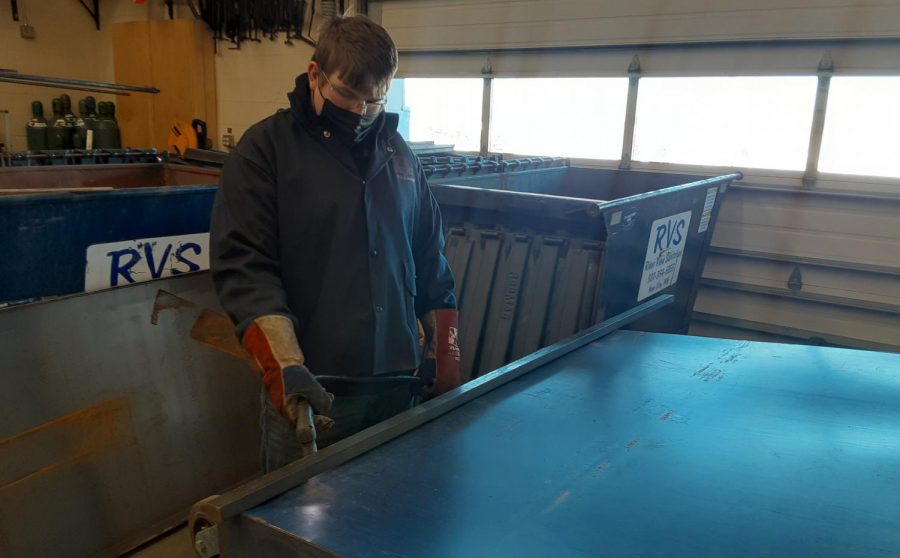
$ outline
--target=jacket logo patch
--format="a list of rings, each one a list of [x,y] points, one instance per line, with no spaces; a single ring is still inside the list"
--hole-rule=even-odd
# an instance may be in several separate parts
[[[412,165],[410,163],[404,156],[398,153],[394,155],[392,159],[395,171],[400,180],[415,182],[416,178],[415,172]]]

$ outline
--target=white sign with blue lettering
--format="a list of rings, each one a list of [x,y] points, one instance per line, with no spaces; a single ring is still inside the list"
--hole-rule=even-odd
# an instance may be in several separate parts
[[[194,234],[133,240],[92,245],[87,248],[86,258],[85,291],[93,291],[169,277],[209,269],[209,233]]]
[[[692,210],[675,215],[655,220],[651,228],[642,276],[637,300],[640,301],[676,283],[679,274],[692,216]]]

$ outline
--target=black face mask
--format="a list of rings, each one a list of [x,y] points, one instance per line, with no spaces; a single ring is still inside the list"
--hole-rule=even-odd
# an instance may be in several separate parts
[[[321,116],[331,122],[335,129],[334,131],[342,141],[349,145],[360,143],[366,138],[373,128],[372,127],[379,115],[375,115],[369,116],[360,114],[340,108],[335,105],[328,99],[324,99],[324,103]]]

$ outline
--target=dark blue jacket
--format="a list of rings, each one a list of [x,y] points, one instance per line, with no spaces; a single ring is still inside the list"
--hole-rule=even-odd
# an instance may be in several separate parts
[[[444,243],[440,213],[415,155],[396,130],[397,114],[382,114],[365,142],[351,149],[329,130],[329,122],[316,116],[311,105],[306,74],[297,78],[296,88],[289,96],[292,108],[280,111],[250,128],[226,163],[213,208],[211,230],[211,272],[221,304],[236,324],[239,337],[259,315],[280,314],[291,317],[308,367],[315,373],[356,376],[413,370],[420,364],[416,319],[433,309],[456,307],[453,277],[443,253]],[[368,169],[360,173],[358,161],[367,161]]]

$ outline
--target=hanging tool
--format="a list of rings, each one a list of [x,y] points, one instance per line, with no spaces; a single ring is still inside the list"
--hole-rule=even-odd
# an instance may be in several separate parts
[[[304,17],[304,7],[315,0],[271,0],[264,2],[248,0],[209,0],[199,3],[199,14],[213,32],[215,41],[229,41],[238,49],[243,41],[261,42],[262,36],[274,41],[281,32],[286,34],[286,44],[292,44],[291,39],[301,39]]]
[[[175,123],[169,131],[167,144],[169,148],[181,156],[190,148],[197,148],[197,139],[196,134],[188,122],[182,121]]]
[[[175,123],[170,130],[168,137],[168,146],[180,156],[184,157],[188,149],[207,149],[207,126],[204,120],[194,119],[189,123],[186,121],[180,121]]]

